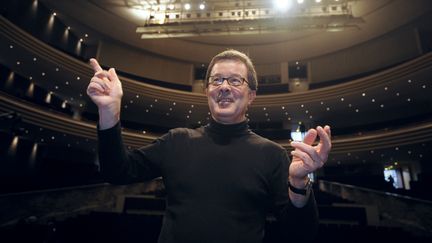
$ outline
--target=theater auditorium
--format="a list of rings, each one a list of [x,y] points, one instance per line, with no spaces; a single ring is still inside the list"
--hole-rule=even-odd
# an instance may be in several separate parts
[[[66,243],[73,242],[157,242],[166,211],[166,190],[163,177],[124,184],[111,183],[102,175],[98,152],[98,109],[86,93],[94,71],[88,60],[95,57],[103,69],[115,68],[123,89],[120,118],[123,141],[127,149],[135,149],[151,144],[172,129],[180,127],[195,129],[208,124],[212,119],[206,94],[206,71],[213,56],[228,49],[235,49],[248,55],[254,63],[258,79],[257,97],[246,113],[249,130],[282,146],[289,155],[293,148],[290,142],[302,140],[309,129],[327,125],[331,126],[332,147],[324,167],[307,175],[311,182],[318,210],[318,231],[310,242],[432,242],[432,84],[432,2],[428,0],[95,0],[58,1],[53,0],[1,1],[0,10],[0,242]],[[299,242],[298,238],[269,211],[265,221],[264,243]]]

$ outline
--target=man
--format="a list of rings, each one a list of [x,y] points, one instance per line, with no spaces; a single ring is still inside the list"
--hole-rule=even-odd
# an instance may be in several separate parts
[[[208,125],[195,129],[178,128],[172,130],[149,145],[133,151],[127,151],[123,145],[120,129],[120,113],[122,90],[120,81],[112,68],[106,71],[101,68],[95,59],[90,60],[95,73],[86,92],[99,108],[99,154],[102,172],[111,182],[124,183],[146,180],[162,176],[167,192],[165,217],[159,239],[159,243],[174,242],[238,242],[242,243],[263,242],[266,215],[271,211],[290,232],[299,233],[307,238],[314,234],[318,224],[316,204],[307,175],[324,165],[331,147],[329,126],[309,130],[303,142],[294,142],[290,144],[296,149],[292,152],[293,158],[291,164],[284,148],[273,142],[257,135],[248,129],[246,114],[248,107],[256,97],[257,82],[256,73],[251,60],[243,53],[233,50],[227,50],[217,55],[212,59],[207,72],[205,93],[207,97],[212,119]],[[319,145],[311,146],[318,135],[320,139]]]

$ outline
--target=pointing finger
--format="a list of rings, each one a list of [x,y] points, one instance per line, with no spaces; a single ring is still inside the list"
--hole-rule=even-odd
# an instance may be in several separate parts
[[[92,67],[95,73],[98,72],[104,71],[103,70],[96,59],[92,58],[90,60],[90,64]]]

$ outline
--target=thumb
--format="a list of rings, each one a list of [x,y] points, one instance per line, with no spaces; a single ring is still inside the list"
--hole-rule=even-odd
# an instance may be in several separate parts
[[[112,81],[119,81],[118,77],[114,68],[110,68],[108,71],[108,78]]]
[[[309,129],[304,138],[303,141],[305,144],[312,145],[315,140],[317,137],[317,131],[314,129]]]

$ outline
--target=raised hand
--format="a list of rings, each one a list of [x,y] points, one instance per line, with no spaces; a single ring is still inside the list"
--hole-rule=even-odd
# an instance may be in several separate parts
[[[289,172],[290,182],[296,181],[303,181],[309,173],[313,172],[322,167],[327,160],[328,159],[328,155],[331,149],[331,133],[329,125],[322,128],[323,127],[319,126],[315,129],[310,129],[305,136],[303,142],[292,142],[291,146],[295,148],[295,150],[291,152],[293,158],[289,168]],[[316,146],[312,146],[318,135],[320,140]]]
[[[120,117],[121,103],[121,99],[123,95],[122,85],[115,71],[115,69],[111,68],[107,71],[102,69],[97,60],[92,58],[90,60],[90,64],[95,72],[87,88],[87,93],[93,102],[97,105],[99,113],[99,125],[100,129],[105,129],[109,128],[113,126],[119,121]]]

